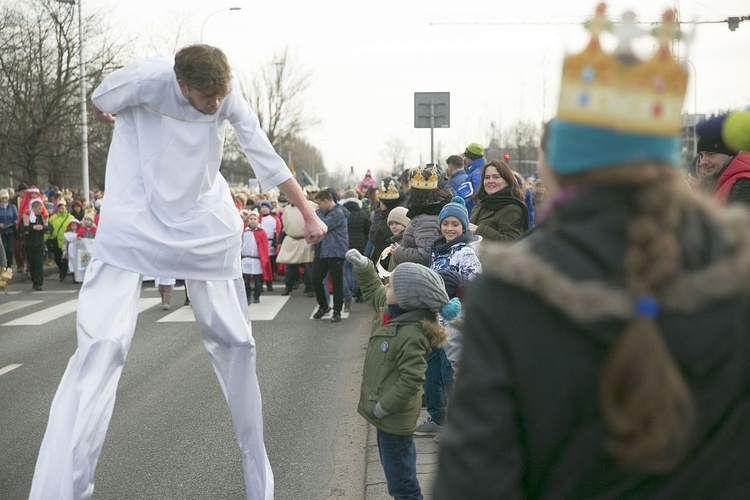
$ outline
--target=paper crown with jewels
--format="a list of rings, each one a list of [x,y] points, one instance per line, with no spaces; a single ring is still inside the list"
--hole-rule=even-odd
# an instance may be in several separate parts
[[[395,179],[387,179],[380,182],[378,189],[378,196],[380,200],[397,200],[401,195],[399,191]],[[388,183],[386,187],[386,180]]]
[[[436,189],[438,186],[439,178],[436,169],[428,169],[418,166],[412,172],[410,179],[410,187],[416,189],[429,190]],[[428,175],[427,179],[424,175]]]
[[[592,36],[586,48],[580,53],[568,56],[564,60],[557,116],[550,124],[547,146],[551,167],[561,173],[576,173],[599,167],[641,160],[676,161],[678,149],[677,139],[682,123],[681,113],[689,75],[686,70],[671,54],[670,44],[680,36],[675,12],[671,10],[664,12],[661,25],[652,32],[658,43],[656,51],[648,60],[642,61],[632,52],[631,41],[643,33],[636,26],[634,13],[627,12],[615,29],[605,15],[607,5],[600,3],[596,9],[596,15],[585,24]],[[600,33],[611,30],[618,37],[618,46],[612,54],[605,52],[600,45]]]

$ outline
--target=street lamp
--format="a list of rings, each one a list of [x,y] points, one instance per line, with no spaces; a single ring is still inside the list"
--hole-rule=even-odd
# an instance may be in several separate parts
[[[204,20],[201,27],[201,31],[200,40],[202,44],[203,42],[203,34],[206,23],[212,16],[218,13],[228,11],[235,11],[243,9],[240,7],[231,7],[227,9],[221,9],[213,12],[208,15]]]
[[[694,114],[698,115],[697,106],[697,70],[695,64],[691,60],[684,57],[678,57],[678,59],[689,63],[693,70],[693,75],[694,97]]]
[[[85,203],[89,202],[89,175],[88,152],[87,116],[86,95],[86,72],[84,58],[84,49],[82,25],[82,12],[81,0],[78,0],[78,27],[79,49],[80,85],[81,123],[81,139],[82,143],[81,147],[82,163],[82,188]],[[59,2],[74,5],[76,4],[75,0],[56,0]]]
[[[691,132],[691,149],[697,148],[697,137],[696,128],[698,119],[697,100],[697,69],[694,63],[690,59],[683,57],[678,57],[679,60],[687,62],[691,66],[693,70],[694,104],[693,105],[695,118],[695,123],[692,123]]]

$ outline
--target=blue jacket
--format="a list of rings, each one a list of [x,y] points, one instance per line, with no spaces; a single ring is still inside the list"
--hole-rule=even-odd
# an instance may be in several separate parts
[[[456,191],[456,195],[461,197],[465,200],[467,210],[471,215],[471,212],[474,207],[473,197],[478,190],[481,182],[481,176],[483,167],[485,164],[485,158],[481,157],[465,167],[466,174],[467,176],[465,182],[462,183]]]
[[[457,194],[460,187],[467,179],[467,173],[463,170],[459,170],[452,175],[449,181],[449,184],[452,189],[454,194]]]
[[[14,203],[9,202],[6,208],[0,207],[0,223],[4,223],[4,228],[0,229],[0,234],[5,234],[12,233],[15,227],[18,220],[18,209]]]
[[[316,258],[344,258],[347,250],[349,249],[349,243],[347,221],[347,215],[342,207],[337,205],[325,213],[318,209],[316,213],[321,220],[325,223],[328,228],[328,232],[316,247]]]

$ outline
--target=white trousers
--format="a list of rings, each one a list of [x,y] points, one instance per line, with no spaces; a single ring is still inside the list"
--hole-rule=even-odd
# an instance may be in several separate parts
[[[69,362],[51,406],[49,422],[38,457],[30,494],[30,500],[72,500],[91,499],[94,488],[94,473],[113,410],[118,383],[136,327],[142,276],[93,260],[88,267],[86,279],[80,290],[77,323],[78,348]],[[194,315],[231,413],[237,442],[241,451],[247,500],[273,500],[273,475],[264,445],[260,391],[256,375],[256,349],[250,326],[242,279],[224,281],[187,281]]]

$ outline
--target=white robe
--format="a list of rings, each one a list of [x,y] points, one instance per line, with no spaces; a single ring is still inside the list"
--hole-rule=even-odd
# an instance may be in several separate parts
[[[227,182],[219,172],[223,149],[226,123],[230,123],[265,192],[291,177],[291,173],[283,161],[275,152],[259,124],[257,117],[240,93],[236,82],[214,115],[204,115],[191,106],[180,90],[173,69],[174,57],[157,57],[135,62],[107,76],[92,96],[92,101],[100,111],[117,115],[106,170],[106,197],[95,243],[95,253],[98,259],[117,267],[146,275],[199,280],[226,280],[240,277],[240,244],[243,225],[232,199]]]
[[[242,241],[242,255],[241,268],[243,274],[256,275],[263,275],[263,268],[262,263],[259,257],[259,250],[253,230],[247,229],[243,232]]]

